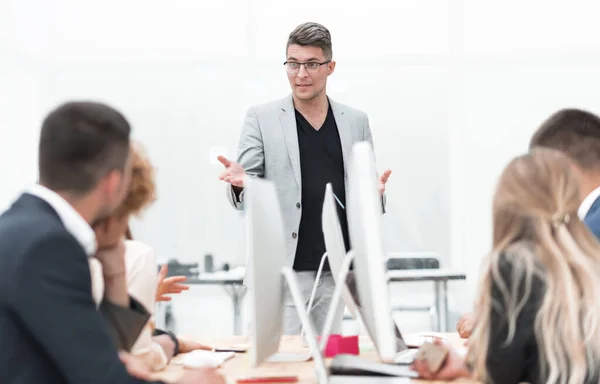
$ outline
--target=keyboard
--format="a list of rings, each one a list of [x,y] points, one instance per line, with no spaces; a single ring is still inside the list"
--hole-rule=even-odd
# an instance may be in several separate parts
[[[406,349],[406,350],[399,353],[395,356],[394,360],[394,364],[401,365],[409,365],[413,363],[419,351],[419,349]]]
[[[349,355],[342,354],[334,356],[329,368],[331,376],[378,376],[418,378],[418,373],[411,370],[407,365],[381,363],[362,358],[354,355]]]

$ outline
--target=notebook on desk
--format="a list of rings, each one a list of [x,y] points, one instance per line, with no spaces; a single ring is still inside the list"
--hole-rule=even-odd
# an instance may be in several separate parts
[[[215,352],[203,350],[196,350],[185,354],[175,361],[174,364],[182,365],[187,368],[213,367],[215,368],[221,366],[226,361],[234,357],[236,353],[232,352]]]
[[[381,376],[394,377],[417,378],[418,374],[405,365],[398,365],[382,363],[369,360],[353,355],[340,354],[333,359],[329,368],[332,377],[341,375],[348,376]]]

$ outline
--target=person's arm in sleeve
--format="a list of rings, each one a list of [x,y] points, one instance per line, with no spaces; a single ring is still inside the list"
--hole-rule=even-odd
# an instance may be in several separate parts
[[[253,177],[263,177],[265,168],[264,147],[262,135],[256,113],[252,107],[246,113],[238,147],[238,157],[237,161],[242,167],[248,176]],[[238,210],[242,210],[244,206],[244,189],[227,184],[227,191],[230,203]]]
[[[122,242],[113,247],[98,250],[95,257],[99,260],[102,266],[104,285],[104,299],[100,306],[100,310],[111,325],[111,332],[118,348],[126,351],[130,351],[133,344],[136,340],[149,319],[150,315],[146,308],[128,294],[127,289],[125,258],[125,244]]]
[[[155,253],[152,248],[143,244],[138,244],[131,242],[126,242],[125,264],[126,264],[127,287],[128,293],[147,309],[150,314],[153,314],[155,305],[157,278],[157,266]],[[165,367],[173,356],[174,350],[174,346],[168,343],[162,344],[153,339],[151,323],[147,322],[133,346],[131,352],[135,356],[140,357],[151,370],[159,370]]]
[[[129,376],[124,365],[119,358],[117,349],[109,333],[107,323],[97,309],[92,297],[90,275],[87,256],[79,244],[69,234],[52,234],[34,245],[19,266],[17,274],[18,282],[12,305],[23,326],[50,358],[64,377],[67,383],[105,384],[140,383],[145,382]]]
[[[364,141],[368,141],[371,145],[373,149],[373,153],[375,151],[372,134],[370,127],[368,116],[365,113],[364,118]],[[386,196],[384,192],[381,197],[381,203],[382,213],[385,214],[386,212]]]

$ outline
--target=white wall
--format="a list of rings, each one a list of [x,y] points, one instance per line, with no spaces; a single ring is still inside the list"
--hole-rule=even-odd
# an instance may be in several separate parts
[[[510,157],[526,150],[529,136],[546,116],[563,106],[578,106],[598,112],[600,63],[598,8],[594,1],[375,0],[360,2],[307,0],[301,3],[270,0],[237,0],[206,2],[187,0],[166,2],[150,1],[0,0],[0,128],[3,132],[0,155],[2,184],[0,206],[5,207],[24,183],[35,180],[37,130],[42,116],[59,102],[75,98],[103,100],[122,110],[133,123],[134,135],[144,143],[158,169],[159,200],[134,228],[136,236],[154,246],[163,260],[174,257],[186,261],[200,261],[205,253],[213,253],[219,262],[243,262],[242,217],[227,205],[222,184],[216,179],[221,167],[210,163],[210,147],[223,146],[234,156],[244,112],[251,105],[284,96],[289,91],[283,66],[287,34],[299,23],[310,20],[324,23],[332,31],[337,70],[330,79],[329,94],[336,99],[369,113],[380,168],[394,170],[388,186],[388,214],[384,216],[386,245],[389,251],[440,251],[443,264],[469,271],[469,282],[452,284],[451,306],[459,312],[470,308],[479,262],[490,246],[491,195],[497,176]],[[396,295],[412,297],[418,287],[395,288]],[[219,318],[229,316],[229,302],[222,298]],[[222,330],[223,321],[203,324],[205,330]]]
[[[521,1],[497,2],[465,0],[457,24],[460,41],[455,59],[456,71],[453,77],[459,85],[453,94],[460,102],[460,112],[456,117],[452,143],[452,205],[453,245],[452,260],[455,265],[468,271],[469,281],[457,307],[467,309],[471,304],[481,258],[491,247],[491,209],[492,195],[497,177],[510,158],[527,150],[529,138],[545,118],[560,108],[577,107],[600,113],[599,95],[600,45],[595,37],[600,31],[600,27],[594,20],[594,16],[600,9],[600,4],[593,1]]]

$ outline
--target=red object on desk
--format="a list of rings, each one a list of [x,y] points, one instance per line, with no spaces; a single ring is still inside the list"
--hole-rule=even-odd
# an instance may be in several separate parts
[[[334,357],[339,354],[344,354],[359,355],[359,340],[358,336],[343,336],[338,334],[334,334],[329,337],[324,353],[325,357]]]
[[[242,378],[236,380],[236,382],[241,384],[262,383],[294,383],[298,382],[298,376],[266,376],[262,377],[258,377]]]

